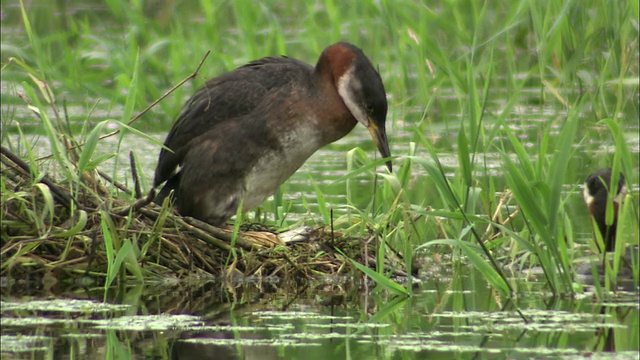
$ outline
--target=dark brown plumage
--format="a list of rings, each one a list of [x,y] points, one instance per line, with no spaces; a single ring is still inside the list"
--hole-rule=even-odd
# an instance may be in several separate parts
[[[155,202],[160,202],[173,190],[175,203],[180,214],[194,217],[219,226],[236,213],[238,207],[244,199],[243,210],[258,206],[298,169],[317,149],[348,134],[358,122],[367,127],[383,157],[390,157],[385,128],[387,109],[386,95],[380,76],[360,49],[348,43],[337,43],[324,49],[315,67],[294,59],[269,57],[258,60],[210,80],[196,92],[188,102],[167,136],[164,144],[174,152],[161,150],[154,180],[154,188],[166,182]],[[386,164],[391,171],[391,161]]]
[[[617,192],[613,202],[614,210],[614,218],[613,222],[609,227],[606,223],[606,215],[607,197],[611,188],[612,169],[608,168],[604,168],[595,171],[588,176],[585,182],[583,194],[585,202],[591,215],[594,219],[605,244],[605,251],[609,252],[614,250],[617,227],[618,213],[618,209],[621,198],[625,193],[625,181],[624,176],[620,174],[617,188]]]

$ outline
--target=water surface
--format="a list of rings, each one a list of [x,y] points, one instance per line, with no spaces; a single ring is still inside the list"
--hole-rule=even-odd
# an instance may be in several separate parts
[[[215,279],[178,278],[112,288],[103,304],[103,288],[90,279],[77,282],[47,274],[43,283],[33,283],[7,275],[1,278],[2,358],[65,359],[123,358],[230,359],[413,359],[556,358],[561,359],[638,358],[638,292],[619,291],[599,300],[589,288],[578,290],[576,298],[552,298],[542,281],[517,272],[513,279],[517,305],[499,297],[470,265],[438,261],[449,249],[417,253],[426,266],[436,265],[437,270],[423,273],[414,298],[392,298],[359,278],[326,279],[308,284],[281,284],[278,279],[248,279],[242,283],[228,283]],[[318,151],[280,188],[287,224],[302,222],[320,225],[316,185],[336,217],[367,207],[379,177],[365,173],[351,180],[347,197],[347,152],[361,146],[372,159],[378,155],[366,129],[358,125],[350,135]],[[453,88],[441,88],[406,101],[389,90],[390,111],[387,126],[395,170],[405,161],[410,148],[424,136],[434,146],[448,176],[453,177],[458,168],[457,135],[466,116],[459,105],[465,101]],[[591,171],[610,164],[614,150],[607,128],[596,123],[586,103],[565,184],[566,207],[571,217],[575,237],[583,247],[593,236],[582,198],[581,184]],[[523,73],[519,78],[531,78],[531,87],[522,90],[520,102],[506,117],[507,125],[535,158],[541,137],[550,131],[554,142],[567,114],[566,108],[540,98],[539,78]],[[3,143],[24,156],[25,148],[17,134],[17,123],[27,132],[26,140],[39,156],[50,154],[48,142],[38,129],[42,126],[15,93],[21,89],[24,75],[5,71],[0,86],[2,91]],[[119,154],[100,168],[131,187],[128,152],[135,153],[145,190],[150,187],[159,149],[158,143],[129,133],[122,138],[112,137],[101,143],[99,154]],[[121,119],[123,103],[63,93],[72,124],[87,122],[89,128],[106,119]],[[166,112],[157,107],[137,124],[161,142],[180,106],[193,91],[195,81],[186,85],[167,102],[177,104]],[[26,37],[16,3],[2,3],[2,47],[28,56]],[[499,194],[506,190],[500,148],[511,149],[507,138],[498,138],[495,149],[477,155],[474,179],[492,178]],[[104,4],[72,2],[67,11],[90,24],[100,23],[105,37],[124,37],[129,28],[122,24],[97,22],[109,12]],[[421,208],[442,206],[442,201],[423,168],[413,165],[410,186],[412,204]],[[488,134],[510,99],[507,87],[490,88],[482,126]],[[622,131],[636,165],[640,146],[637,111],[622,109],[627,120]],[[49,29],[52,11],[47,2],[36,2],[29,10],[36,28]],[[194,13],[191,2],[173,16],[184,16],[182,23],[204,23],[203,14]],[[393,89],[397,65],[381,63],[379,67],[389,89]],[[263,204],[265,217],[254,220],[274,222],[274,198]],[[158,93],[174,85],[162,74],[157,74]],[[201,71],[204,77],[217,76],[218,63]],[[424,147],[418,144],[415,156],[433,160]],[[56,171],[51,162],[43,161],[40,166],[55,177]],[[630,179],[631,192],[637,198],[638,188],[636,175]],[[426,242],[436,238],[436,230],[416,242]],[[301,45],[292,40],[289,48],[296,49]],[[232,59],[237,66],[249,59]],[[87,88],[112,85],[84,84]],[[106,51],[96,44],[95,54]],[[410,72],[409,77],[417,82],[418,75]],[[114,120],[109,129],[118,128]]]

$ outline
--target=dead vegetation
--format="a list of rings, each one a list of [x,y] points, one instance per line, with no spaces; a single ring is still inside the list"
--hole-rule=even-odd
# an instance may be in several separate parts
[[[197,76],[206,54],[195,71],[126,123],[118,122],[118,129],[105,134],[107,120],[84,131],[82,141],[77,141],[70,127],[65,105],[61,111],[48,84],[31,75],[39,94],[34,91],[16,94],[32,111],[42,128],[51,148],[50,156],[36,158],[29,144],[25,144],[20,156],[13,151],[15,144],[3,144],[1,151],[1,252],[2,258],[1,275],[14,279],[41,277],[53,273],[58,277],[87,276],[113,278],[115,273],[124,278],[142,279],[169,275],[183,277],[202,274],[214,276],[281,277],[292,279],[307,279],[349,273],[352,269],[350,259],[374,268],[379,238],[372,233],[366,238],[353,238],[323,227],[312,229],[303,240],[287,245],[274,233],[250,231],[234,231],[216,228],[198,220],[179,216],[165,203],[162,207],[153,203],[154,191],[142,195],[134,153],[129,153],[133,190],[114,180],[98,168],[107,158],[94,152],[102,139],[128,131],[140,136],[149,136],[129,126],[185,82]],[[386,266],[389,274],[404,275],[403,262],[395,251],[386,251]],[[56,170],[54,176],[41,170],[44,158],[54,163]],[[16,124],[2,123],[5,129]],[[43,98],[47,106],[41,104]]]
[[[137,263],[143,277],[207,275],[213,276],[278,277],[295,280],[316,278],[350,273],[353,269],[346,256],[363,264],[375,264],[376,235],[371,234],[367,239],[347,237],[322,227],[308,231],[303,241],[296,241],[287,245],[274,233],[242,230],[234,236],[233,230],[220,229],[192,218],[179,216],[166,206],[160,207],[152,202],[153,192],[144,197],[120,184],[115,184],[116,194],[107,190],[114,181],[96,169],[84,173],[74,182],[59,183],[48,174],[33,178],[33,166],[6,148],[2,147],[2,275],[14,278],[39,277],[52,272],[59,276],[106,276],[109,267],[117,264],[109,253],[130,252],[122,255],[127,277],[135,273],[133,262]],[[389,267],[398,275],[404,275],[400,259],[395,255],[388,258]]]

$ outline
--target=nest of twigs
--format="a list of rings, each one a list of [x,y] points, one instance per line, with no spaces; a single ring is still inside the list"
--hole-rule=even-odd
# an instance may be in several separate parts
[[[110,258],[108,253],[117,254],[128,242],[136,259],[127,258],[138,263],[145,277],[164,276],[191,276],[196,275],[278,277],[297,280],[351,273],[353,268],[347,257],[366,265],[375,263],[375,235],[364,238],[346,237],[323,227],[308,230],[302,239],[286,245],[275,233],[248,231],[240,231],[235,237],[232,230],[217,228],[192,218],[178,216],[167,204],[163,208],[153,203],[153,191],[145,196],[112,181],[106,174],[96,170],[86,172],[72,184],[76,191],[47,175],[34,179],[28,163],[3,146],[1,154],[3,193],[1,204],[2,214],[2,275],[14,278],[37,277],[54,272],[58,278],[84,276],[104,277],[114,262],[114,254]],[[405,275],[400,259],[389,251],[389,266],[399,275]],[[114,193],[106,188],[112,185],[118,190]]]
[[[82,145],[70,133],[66,115],[62,116],[53,93],[47,84],[32,76],[43,97],[51,107],[53,121],[43,115],[44,109],[34,110],[33,102],[21,91],[17,95],[29,106],[44,128],[50,141],[58,151],[51,155],[65,171],[60,182],[48,174],[42,175],[38,160],[32,156],[25,160],[3,145],[1,151],[1,216],[2,277],[22,279],[54,273],[57,279],[76,276],[105,277],[123,264],[122,270],[116,270],[123,277],[183,276],[203,274],[217,276],[271,276],[304,279],[348,273],[352,270],[350,259],[366,265],[375,264],[376,235],[368,234],[365,239],[348,237],[323,227],[310,230],[302,241],[286,245],[277,234],[242,230],[234,235],[233,231],[217,228],[197,220],[177,215],[166,201],[162,207],[153,203],[154,189],[145,196],[141,193],[134,153],[129,153],[134,190],[115,181],[94,166],[87,166],[100,139],[117,134],[120,129],[105,135],[93,131]],[[206,55],[195,71],[121,127],[127,128],[173,91],[197,75]],[[404,275],[403,262],[394,251],[386,251],[389,271],[397,275]]]

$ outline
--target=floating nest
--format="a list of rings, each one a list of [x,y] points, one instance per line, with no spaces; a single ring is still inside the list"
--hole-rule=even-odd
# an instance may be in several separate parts
[[[202,276],[225,277],[275,277],[295,281],[350,274],[354,269],[350,259],[372,268],[376,262],[375,251],[381,239],[372,232],[363,238],[350,237],[326,227],[307,229],[290,240],[289,235],[244,227],[239,231],[217,228],[192,218],[178,216],[166,202],[162,207],[153,203],[154,192],[144,195],[140,193],[134,164],[132,168],[135,189],[129,189],[97,169],[85,172],[72,181],[59,182],[49,175],[34,175],[34,164],[24,160],[3,146],[1,153],[2,197],[1,201],[2,221],[2,280],[52,278],[59,279],[76,279],[80,277],[107,279],[112,267],[119,269],[118,275],[128,279]],[[396,251],[385,251],[388,273],[405,277],[404,262]]]
[[[205,276],[232,278],[277,278],[294,281],[353,273],[353,261],[372,267],[376,264],[376,250],[383,240],[372,231],[360,238],[350,237],[325,226],[307,230],[295,237],[245,226],[239,231],[217,228],[198,220],[177,215],[166,201],[161,207],[152,202],[156,193],[141,194],[134,154],[129,153],[134,190],[120,183],[96,168],[102,159],[93,159],[93,151],[101,139],[118,134],[119,130],[103,135],[95,127],[82,145],[75,139],[68,128],[67,116],[59,109],[54,95],[48,84],[32,76],[43,97],[51,107],[53,121],[43,115],[45,109],[35,110],[33,103],[22,91],[17,94],[30,108],[43,126],[53,148],[51,157],[62,168],[60,180],[42,172],[39,160],[31,156],[24,160],[5,146],[1,146],[1,244],[2,264],[0,269],[3,285],[8,282],[50,279],[56,281],[89,277],[93,279],[112,281],[115,273],[122,278],[140,280],[154,278]],[[403,259],[389,244],[385,244],[385,273],[389,275],[406,276]],[[138,132],[129,126],[186,82],[196,77],[208,53],[193,73],[169,90],[128,122],[119,124],[120,128]]]

